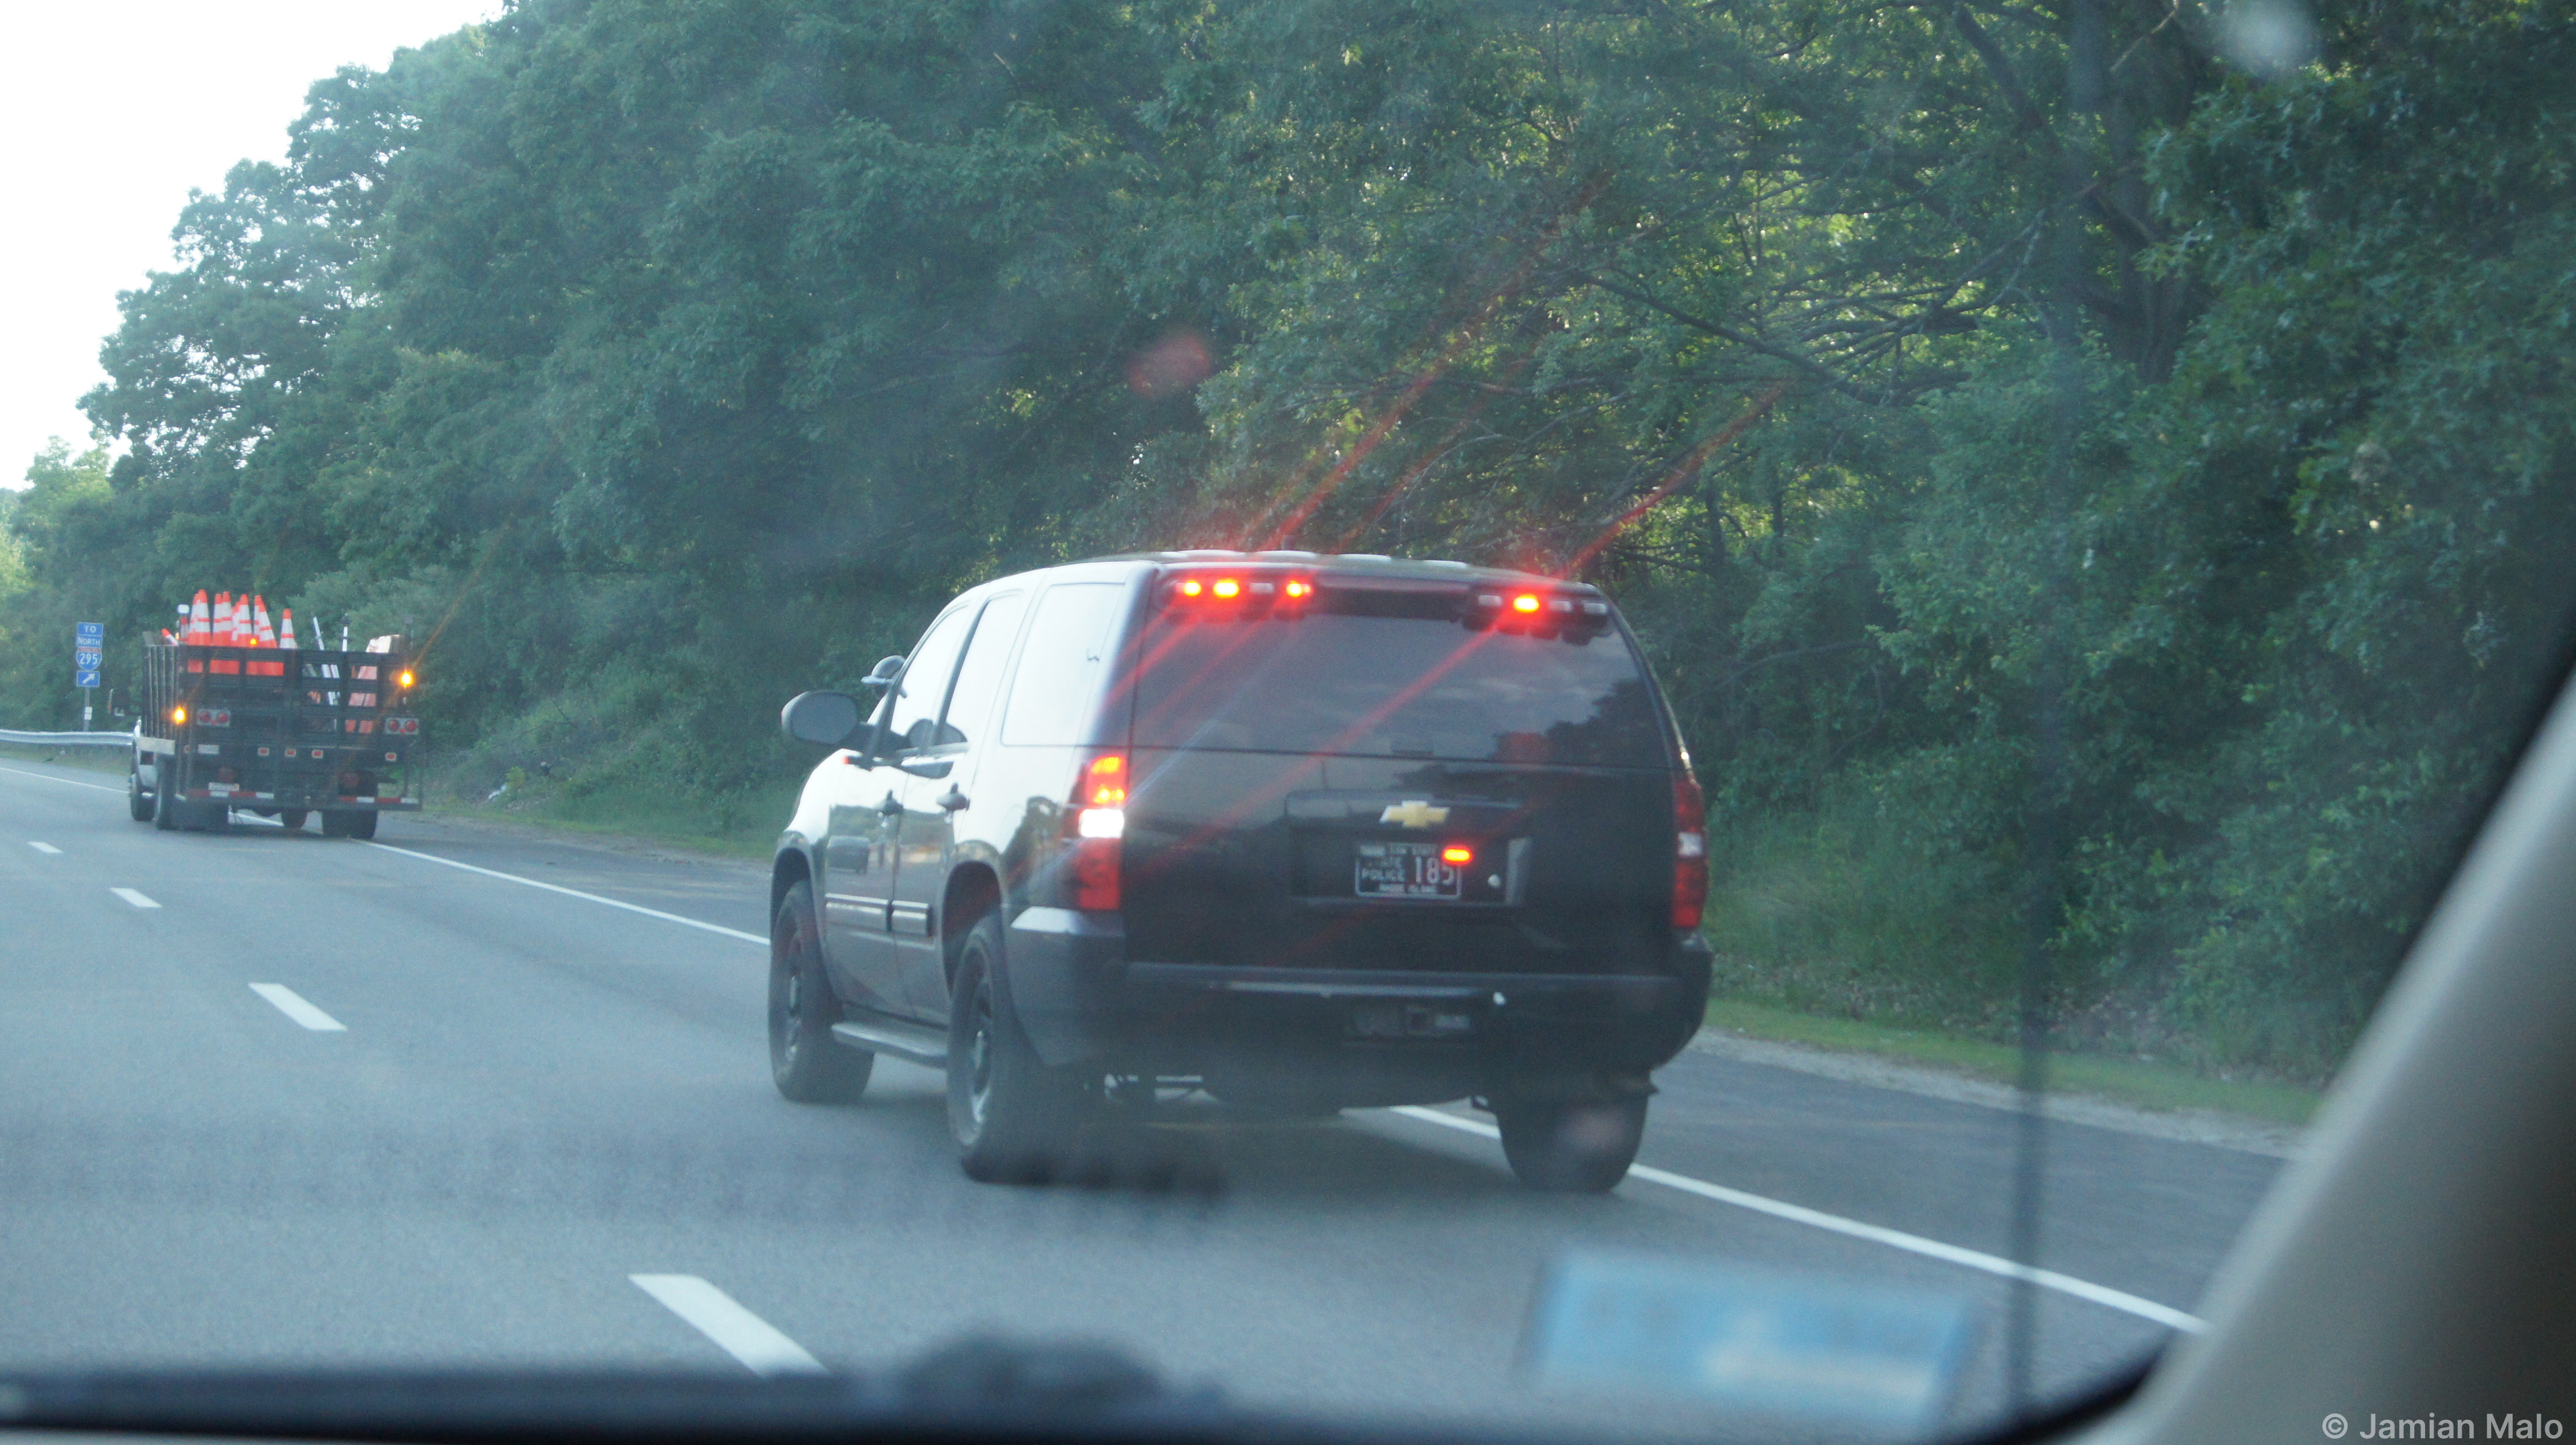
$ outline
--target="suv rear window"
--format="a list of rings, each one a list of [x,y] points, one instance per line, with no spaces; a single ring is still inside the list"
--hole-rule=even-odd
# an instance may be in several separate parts
[[[1457,621],[1458,601],[1446,595],[1402,599],[1327,587],[1304,615],[1238,618],[1162,608],[1153,615],[1143,638],[1134,739],[1137,746],[1661,768],[1666,765],[1664,743],[1640,664],[1623,634],[1611,629],[1580,640],[1469,628]]]

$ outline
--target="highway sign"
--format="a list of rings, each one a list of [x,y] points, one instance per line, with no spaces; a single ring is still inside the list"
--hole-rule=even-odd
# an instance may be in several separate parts
[[[84,688],[97,688],[100,684],[100,673],[96,670],[76,670],[75,679],[76,686]]]
[[[96,670],[102,666],[102,649],[92,646],[83,646],[75,649],[75,665],[77,669]]]
[[[95,622],[81,622],[76,624],[76,637],[79,646],[97,646],[103,642],[103,624]]]

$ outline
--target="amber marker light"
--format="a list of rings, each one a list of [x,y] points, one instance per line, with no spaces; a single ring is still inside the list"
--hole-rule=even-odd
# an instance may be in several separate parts
[[[408,689],[415,685],[415,674],[411,671],[406,669],[398,673],[396,681],[399,688]]]
[[[1511,600],[1511,606],[1514,611],[1524,614],[1536,614],[1540,609],[1542,600],[1535,594],[1524,593],[1515,595]]]
[[[175,724],[182,725],[186,723],[188,715],[187,710],[183,705],[172,708],[171,721]]]
[[[1451,845],[1443,848],[1440,856],[1445,864],[1464,866],[1473,862],[1473,853],[1470,848],[1460,845]]]
[[[1212,586],[1213,595],[1221,599],[1233,599],[1242,594],[1242,583],[1235,578],[1223,578],[1216,581]]]

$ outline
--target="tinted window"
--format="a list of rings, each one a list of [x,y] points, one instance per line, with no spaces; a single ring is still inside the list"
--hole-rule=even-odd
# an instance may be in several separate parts
[[[1011,745],[1060,745],[1084,742],[1083,732],[1105,675],[1110,630],[1126,591],[1124,583],[1061,583],[1045,592],[1013,681],[1002,741]]]
[[[1139,745],[1258,751],[1311,752],[1484,761],[1660,766],[1665,762],[1663,742],[1639,663],[1622,635],[1611,631],[1580,641],[1469,629],[1446,617],[1364,615],[1326,610],[1294,619],[1213,622],[1161,613],[1147,631],[1134,737]]]
[[[984,725],[996,703],[1003,670],[1026,608],[1026,594],[1013,593],[991,599],[977,624],[956,678],[940,733],[942,743],[975,742],[984,737]]]
[[[975,609],[961,607],[937,620],[911,655],[891,705],[885,730],[889,752],[931,746],[933,728]]]

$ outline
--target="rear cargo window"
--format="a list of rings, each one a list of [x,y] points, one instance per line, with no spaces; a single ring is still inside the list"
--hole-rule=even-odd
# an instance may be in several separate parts
[[[1003,742],[1008,745],[1061,745],[1081,742],[1106,669],[1107,634],[1127,591],[1123,582],[1057,584],[1043,595],[1013,681],[1003,729]]]
[[[1640,665],[1623,635],[1613,630],[1579,641],[1469,629],[1447,616],[1362,615],[1327,602],[1306,616],[1252,620],[1207,620],[1166,612],[1156,615],[1145,635],[1134,736],[1138,746],[1416,757],[1451,760],[1664,767],[1664,744]]]

